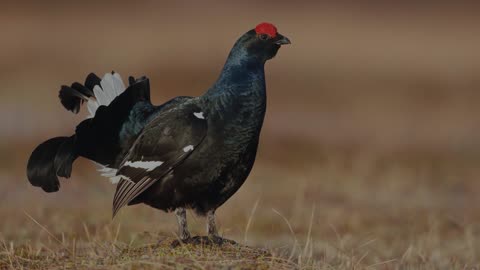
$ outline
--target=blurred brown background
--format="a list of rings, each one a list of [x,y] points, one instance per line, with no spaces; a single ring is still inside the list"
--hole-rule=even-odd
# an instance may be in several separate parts
[[[123,75],[148,76],[151,80],[153,102],[159,104],[177,95],[200,95],[214,82],[235,39],[262,21],[274,22],[281,33],[292,39],[292,45],[283,47],[276,58],[266,64],[268,99],[268,108],[258,160],[251,177],[220,213],[225,232],[240,239],[255,201],[259,199],[257,227],[252,224],[253,244],[260,244],[262,239],[282,243],[287,242],[289,231],[271,209],[277,209],[296,225],[295,230],[301,235],[312,208],[316,206],[314,223],[319,232],[315,237],[321,246],[337,240],[330,227],[335,226],[341,234],[370,235],[383,239],[398,240],[399,248],[386,251],[378,246],[375,255],[383,259],[399,256],[418,241],[417,236],[430,230],[431,216],[449,232],[442,241],[458,241],[464,261],[475,261],[479,250],[464,252],[470,245],[464,236],[468,227],[474,240],[478,239],[480,171],[477,167],[480,160],[480,25],[479,6],[466,1],[422,2],[351,2],[237,1],[146,1],[88,2],[33,1],[19,5],[2,3],[0,11],[0,205],[5,217],[1,229],[8,239],[30,239],[28,229],[20,233],[18,225],[36,228],[21,212],[26,211],[55,227],[44,214],[65,211],[64,217],[70,221],[73,210],[91,223],[108,222],[113,187],[94,172],[95,166],[83,160],[77,161],[73,179],[62,182],[62,190],[55,194],[45,194],[29,185],[25,176],[26,161],[34,146],[51,137],[70,134],[86,114],[74,115],[64,110],[57,97],[60,85],[83,80],[90,71],[100,74],[114,70]],[[124,216],[138,215],[148,221],[149,226],[130,224],[138,230],[159,229],[161,223],[173,224],[173,219],[145,207],[124,209]],[[102,219],[87,219],[89,211],[96,209],[102,213]],[[410,221],[417,226],[402,226]]]

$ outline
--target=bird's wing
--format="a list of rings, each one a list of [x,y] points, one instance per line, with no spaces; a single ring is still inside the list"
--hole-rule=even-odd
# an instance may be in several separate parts
[[[156,182],[165,176],[190,155],[205,138],[207,131],[207,122],[200,108],[192,103],[188,102],[174,107],[167,111],[161,113],[144,128],[118,169],[117,175],[122,178],[117,187],[113,202],[113,217],[117,213],[120,208],[126,205],[132,200]]]

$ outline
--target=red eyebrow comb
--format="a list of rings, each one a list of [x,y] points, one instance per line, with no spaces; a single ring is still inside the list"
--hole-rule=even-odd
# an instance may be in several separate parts
[[[255,28],[256,33],[259,34],[266,34],[273,38],[274,37],[277,35],[277,29],[273,24],[265,22],[258,24]]]

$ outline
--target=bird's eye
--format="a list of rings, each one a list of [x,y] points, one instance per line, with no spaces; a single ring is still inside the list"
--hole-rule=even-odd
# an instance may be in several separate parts
[[[268,34],[260,34],[259,37],[259,39],[264,40],[266,40],[270,38]]]

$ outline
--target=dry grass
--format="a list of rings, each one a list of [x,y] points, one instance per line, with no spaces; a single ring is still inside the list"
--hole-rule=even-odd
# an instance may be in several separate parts
[[[88,173],[74,175],[72,180],[64,181],[61,192],[47,195],[26,185],[4,186],[7,191],[3,199],[12,206],[2,209],[0,265],[6,269],[159,269],[419,269],[473,269],[480,267],[480,212],[478,208],[480,200],[476,195],[480,183],[471,178],[479,173],[477,168],[469,165],[468,160],[432,159],[411,156],[404,160],[372,157],[364,155],[328,154],[328,158],[318,159],[312,164],[284,164],[284,168],[270,166],[261,160],[248,182],[219,212],[219,221],[223,235],[239,242],[239,246],[199,246],[187,245],[171,249],[170,243],[174,240],[176,227],[173,216],[142,206],[127,207],[114,222],[110,220],[110,204],[113,188],[99,177]],[[189,215],[190,226],[193,233],[199,235],[204,234],[204,219]],[[80,171],[92,171],[94,166],[86,162],[79,162]]]
[[[165,269],[206,269],[230,267],[241,269],[253,269],[274,267],[276,269],[290,268],[295,266],[293,262],[289,262],[266,251],[261,249],[242,246],[225,245],[221,246],[197,245],[185,245],[175,248],[170,247],[175,238],[158,235],[150,235],[149,239],[154,238],[157,243],[143,244],[122,243],[117,241],[94,239],[84,242],[69,241],[59,242],[59,250],[39,249],[35,250],[30,246],[19,247],[15,248],[4,245],[0,268],[27,269],[102,269],[106,268],[125,269],[154,269],[158,268]]]

